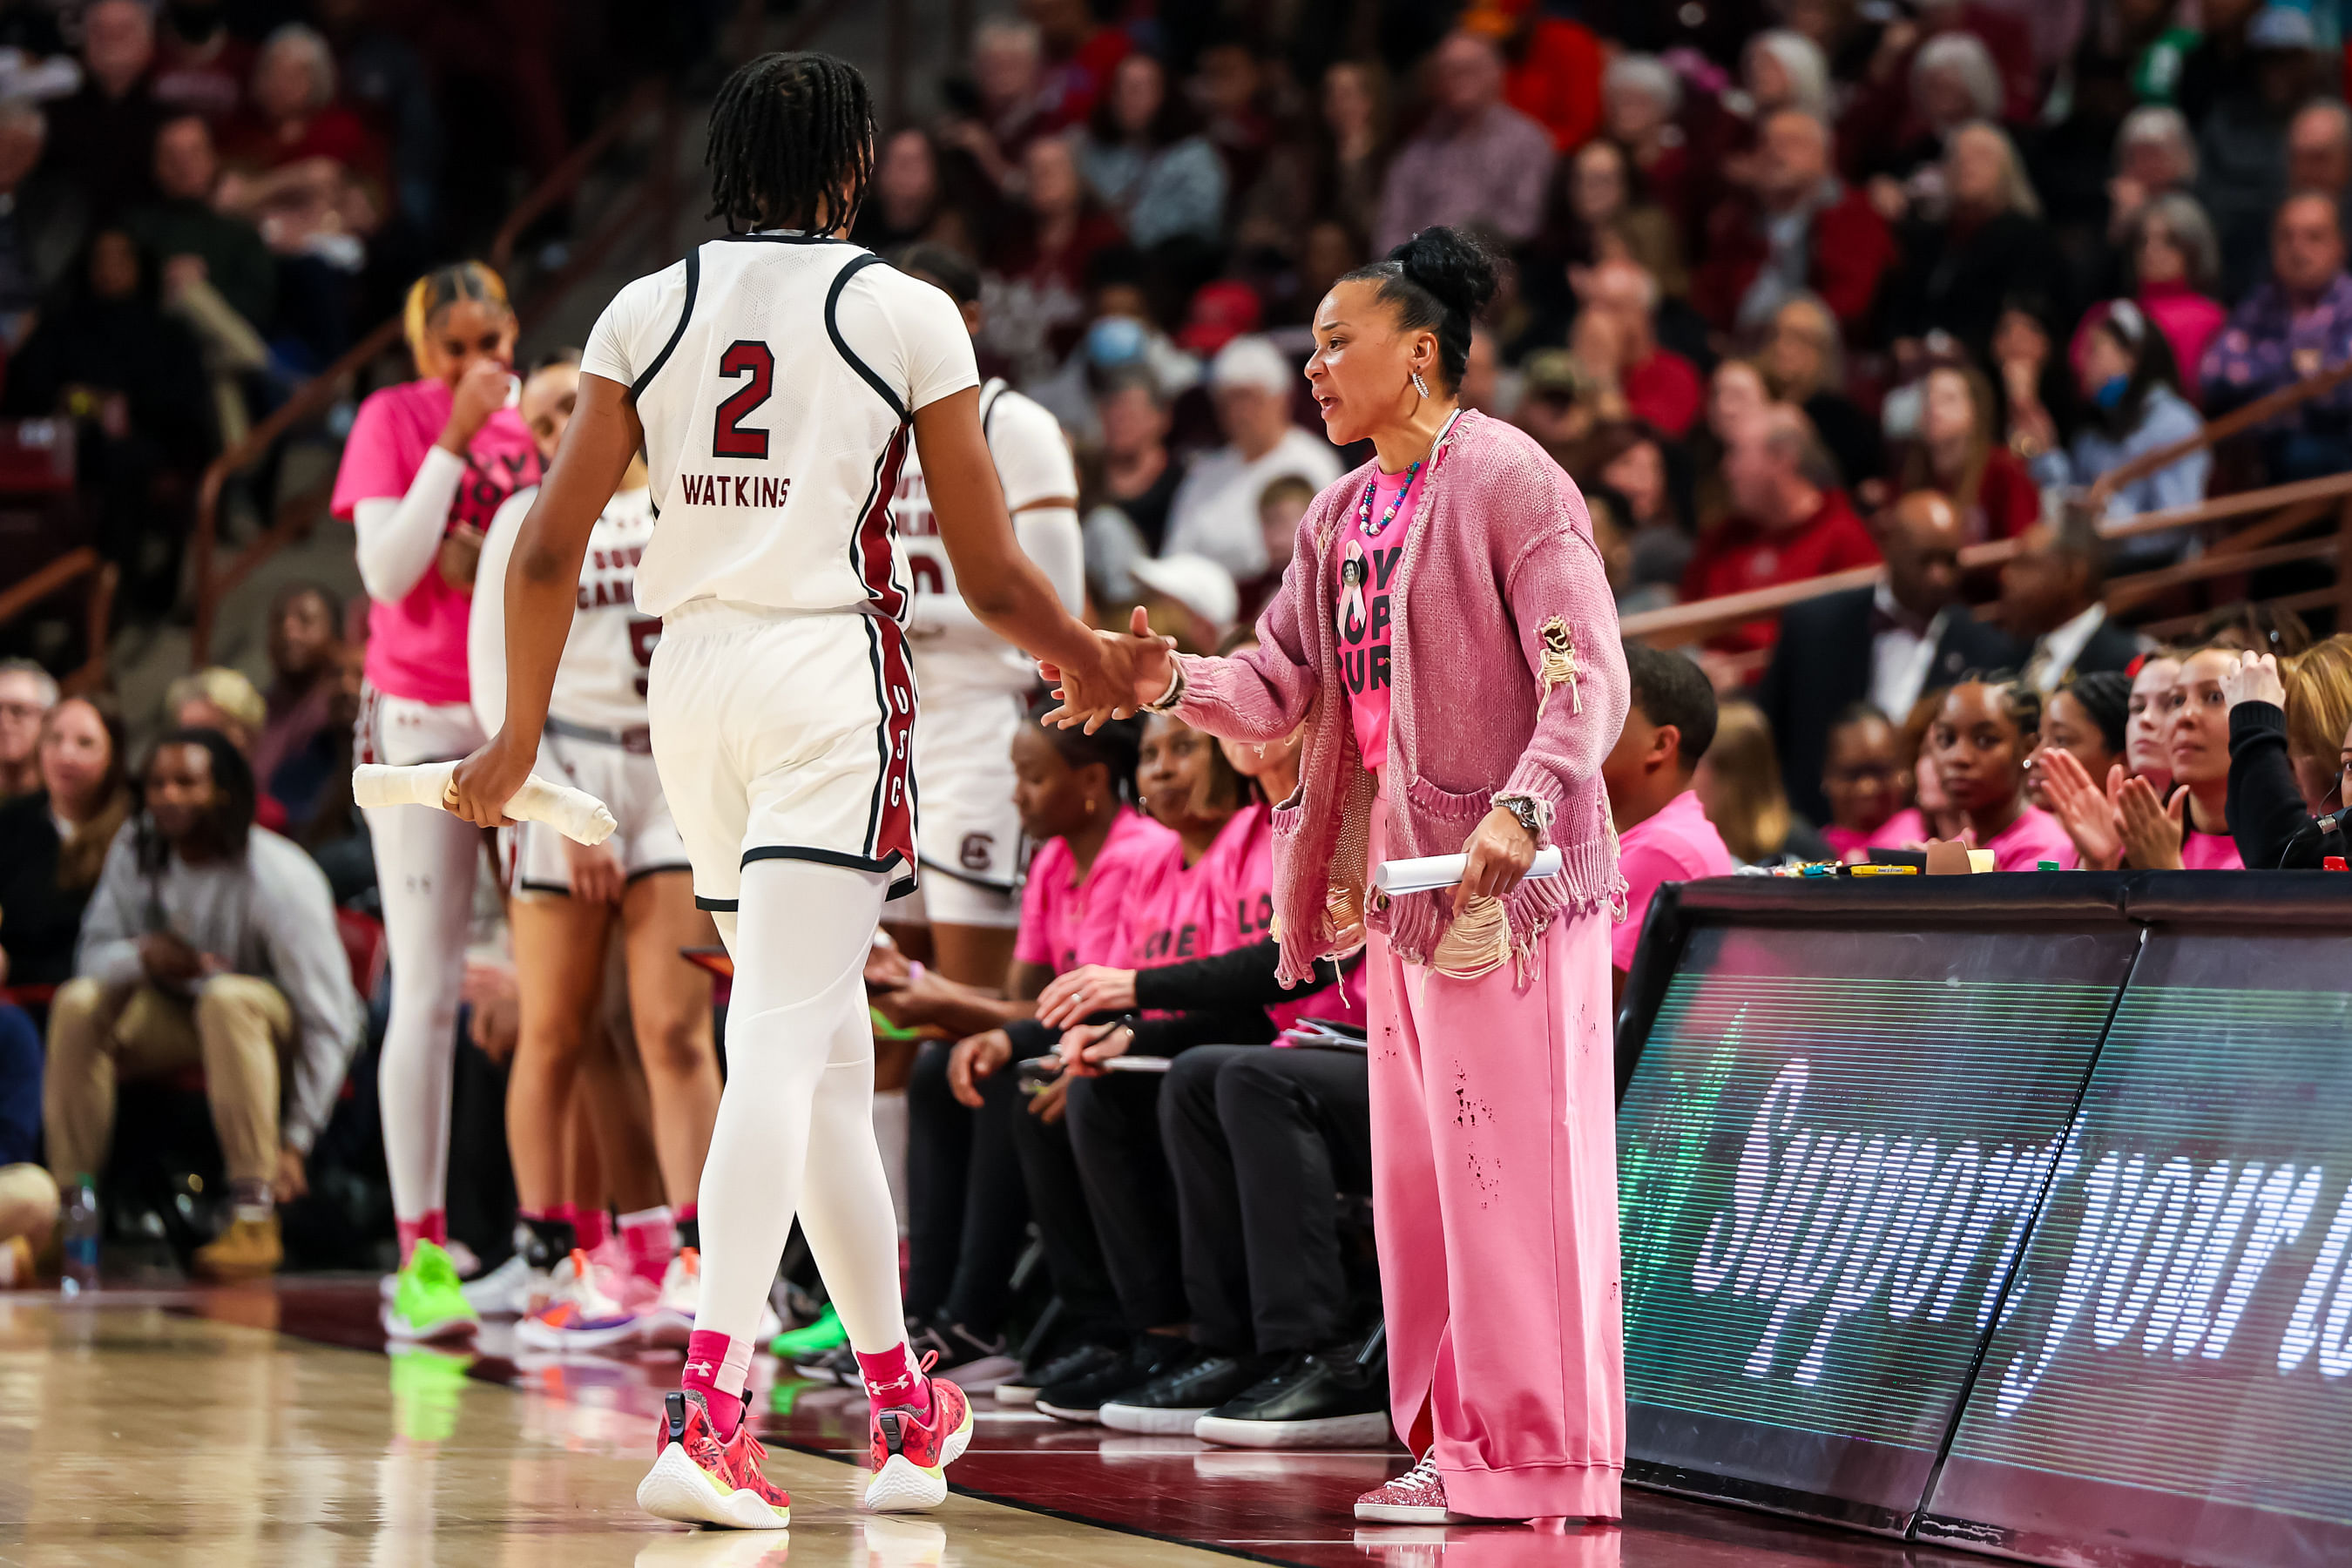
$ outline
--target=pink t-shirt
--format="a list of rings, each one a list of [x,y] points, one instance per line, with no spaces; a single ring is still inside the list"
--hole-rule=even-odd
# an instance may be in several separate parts
[[[1412,468],[1395,476],[1375,472],[1370,522],[1381,531],[1369,538],[1362,531],[1361,492],[1349,510],[1336,540],[1338,598],[1333,613],[1343,685],[1348,694],[1353,728],[1365,765],[1377,771],[1386,765],[1391,703],[1391,593],[1405,539],[1418,507],[1422,489]],[[1382,529],[1380,521],[1402,492],[1403,500],[1396,517]]]
[[[387,695],[430,703],[465,702],[468,696],[466,628],[471,594],[448,586],[430,566],[415,587],[398,603],[373,602],[363,671],[369,683]],[[402,499],[446,423],[453,398],[449,387],[436,378],[381,388],[362,403],[343,452],[331,503],[335,515],[351,521],[361,500]],[[468,446],[466,470],[445,524],[445,533],[462,524],[487,531],[499,507],[514,492],[540,481],[541,464],[528,427],[511,407],[494,412]]]
[[[1706,818],[1695,790],[1685,790],[1650,817],[1623,830],[1620,837],[1620,868],[1627,886],[1625,920],[1612,931],[1611,947],[1612,967],[1628,971],[1636,952],[1648,908],[1660,884],[1731,874],[1735,864],[1716,826]]]
[[[2074,869],[2079,863],[2079,853],[2060,821],[2053,815],[2027,804],[2014,822],[1990,839],[1976,847],[1994,853],[1996,871],[2033,871],[2042,859],[2054,860],[2063,868]]]
[[[2199,831],[2192,826],[2187,831],[2182,850],[2182,861],[2184,869],[2240,870],[2245,868],[2233,837],[2227,834],[2211,834]]]
[[[1235,946],[1232,871],[1253,826],[1248,807],[1232,816],[1199,860],[1187,867],[1181,840],[1173,832],[1139,868],[1129,890],[1115,963],[1130,968],[1156,967],[1213,955]]]
[[[1023,893],[1021,923],[1013,956],[1017,962],[1045,966],[1057,974],[1088,963],[1117,963],[1123,955],[1116,947],[1129,889],[1139,868],[1154,860],[1177,836],[1148,817],[1123,806],[1118,813],[1085,879],[1076,879],[1075,860],[1066,840],[1055,838],[1040,847],[1032,858]]]
[[[1864,848],[1907,849],[1914,845],[1925,843],[1932,833],[1923,814],[1916,807],[1900,810],[1866,840]]]
[[[1217,860],[1213,872],[1223,885],[1230,921],[1218,932],[1213,952],[1255,944],[1272,936],[1273,813],[1263,804],[1253,804],[1235,818],[1247,824],[1244,834],[1223,834],[1207,858]],[[1305,994],[1290,994],[1266,1009],[1279,1028],[1288,1028],[1306,1016],[1362,1024],[1365,1020],[1363,985],[1358,984],[1352,992],[1345,981]]]

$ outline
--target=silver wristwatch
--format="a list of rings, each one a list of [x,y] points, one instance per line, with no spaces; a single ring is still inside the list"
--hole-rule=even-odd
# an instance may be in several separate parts
[[[1518,795],[1497,795],[1492,804],[1510,813],[1533,839],[1540,844],[1544,832],[1544,825],[1538,804],[1529,796]]]

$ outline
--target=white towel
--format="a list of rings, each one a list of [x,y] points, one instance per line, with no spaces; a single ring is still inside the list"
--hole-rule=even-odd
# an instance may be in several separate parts
[[[1374,870],[1373,884],[1378,890],[1394,896],[1453,887],[1461,883],[1466,869],[1467,855],[1454,855],[1385,860]],[[1556,846],[1540,849],[1526,877],[1530,879],[1550,878],[1561,874],[1562,854]]]
[[[616,829],[616,820],[602,802],[577,788],[550,782],[533,774],[503,808],[509,819],[544,822],[583,845],[600,844]],[[362,808],[410,805],[446,809],[457,761],[446,761],[406,766],[363,764],[353,769],[354,803]]]

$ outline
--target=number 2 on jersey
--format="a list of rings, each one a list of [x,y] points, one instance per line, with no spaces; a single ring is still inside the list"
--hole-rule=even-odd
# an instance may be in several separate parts
[[[767,401],[772,392],[774,359],[766,342],[756,340],[739,340],[727,348],[719,360],[719,375],[730,379],[749,373],[749,383],[719,402],[714,418],[713,456],[764,459],[769,452],[769,433],[766,429],[743,427],[740,421]]]

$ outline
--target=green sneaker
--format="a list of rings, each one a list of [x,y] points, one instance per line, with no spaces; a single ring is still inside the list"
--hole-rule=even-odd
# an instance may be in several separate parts
[[[869,1006],[869,1016],[875,1037],[878,1039],[897,1041],[920,1039],[924,1037],[922,1030],[919,1027],[900,1027],[890,1023],[878,1010]]]
[[[383,1306],[383,1326],[394,1340],[415,1342],[470,1336],[479,1324],[477,1313],[464,1297],[456,1267],[445,1248],[429,1241],[418,1241],[406,1266],[397,1274],[393,1299]]]
[[[389,1350],[394,1421],[396,1436],[413,1444],[436,1445],[447,1441],[457,1431],[461,1401],[473,1356],[418,1345]]]
[[[846,1333],[834,1307],[827,1303],[817,1320],[806,1326],[778,1334],[771,1341],[770,1352],[788,1364],[813,1360],[846,1342]]]

